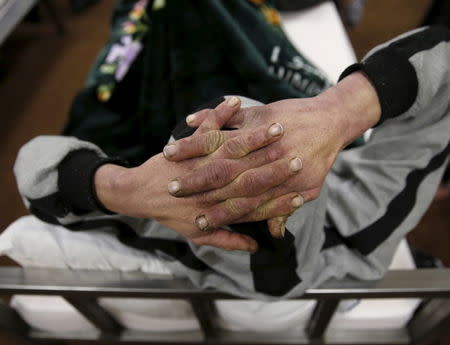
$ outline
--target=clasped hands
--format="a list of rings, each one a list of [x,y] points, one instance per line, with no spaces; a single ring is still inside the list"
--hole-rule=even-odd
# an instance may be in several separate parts
[[[165,146],[163,154],[156,155],[138,167],[129,169],[110,164],[102,166],[95,175],[96,192],[101,202],[110,210],[130,216],[154,219],[186,237],[198,245],[209,245],[231,250],[240,250],[254,252],[258,249],[256,241],[250,237],[228,230],[227,225],[245,222],[267,220],[270,233],[275,237],[283,237],[286,218],[305,203],[317,198],[326,176],[337,156],[344,146],[378,121],[377,108],[371,112],[368,102],[373,102],[374,91],[362,94],[363,98],[359,100],[353,95],[349,98],[354,103],[350,107],[342,96],[348,94],[346,88],[372,87],[364,77],[359,76],[351,85],[351,76],[339,84],[342,91],[335,87],[316,97],[308,99],[291,99],[241,110],[239,97],[230,97],[215,109],[203,110],[186,118],[188,125],[198,130],[191,136]],[[358,114],[362,109],[367,112],[371,117]]]

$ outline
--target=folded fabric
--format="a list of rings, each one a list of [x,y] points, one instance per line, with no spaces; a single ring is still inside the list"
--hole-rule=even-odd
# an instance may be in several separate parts
[[[171,277],[171,273],[164,263],[151,254],[131,248],[119,242],[113,232],[103,231],[73,232],[63,227],[46,223],[33,216],[24,216],[12,223],[0,236],[0,255],[6,255],[25,267],[85,269],[131,271],[139,271],[167,276]]]

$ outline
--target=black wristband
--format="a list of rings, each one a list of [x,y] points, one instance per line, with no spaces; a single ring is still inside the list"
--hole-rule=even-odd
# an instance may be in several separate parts
[[[354,64],[345,69],[338,81],[357,71],[363,72],[373,85],[377,93],[380,102],[381,110],[381,116],[379,124],[390,118],[400,115],[409,109],[416,99],[418,90],[418,82],[414,68],[407,59],[401,58],[395,55],[383,54],[376,54],[376,55],[361,63]]]
[[[437,45],[450,40],[450,29],[438,26],[420,29],[402,36],[377,49],[362,62],[357,64],[352,65],[343,72],[339,80],[358,70],[364,72],[376,90],[379,98],[382,112],[380,122],[397,116],[406,112],[416,101],[419,90],[419,82],[415,68],[411,62],[411,58],[416,54],[425,51],[430,50]]]
[[[95,151],[87,149],[82,149],[70,152],[58,166],[58,186],[62,199],[67,203],[69,208],[75,213],[89,211],[100,211],[111,214],[112,212],[105,208],[98,198],[96,194],[94,183],[94,177],[95,173],[100,166],[110,163],[123,166],[127,166],[126,162],[120,158],[102,157],[98,155]]]

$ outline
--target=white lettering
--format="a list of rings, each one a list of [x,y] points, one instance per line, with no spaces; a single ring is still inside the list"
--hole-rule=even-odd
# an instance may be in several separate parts
[[[281,49],[279,46],[275,46],[272,51],[271,60],[272,63],[276,63],[278,62]]]

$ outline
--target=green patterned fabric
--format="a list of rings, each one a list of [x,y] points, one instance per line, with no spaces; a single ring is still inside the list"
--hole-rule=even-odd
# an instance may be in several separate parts
[[[329,82],[318,69],[293,47],[281,29],[279,15],[271,1],[257,0],[167,0],[141,1],[121,0],[114,13],[110,39],[100,54],[89,76],[86,86],[75,99],[68,124],[63,133],[96,143],[109,155],[119,155],[129,160],[132,164],[139,164],[154,154],[161,151],[176,123],[212,99],[231,94],[246,96],[266,103],[288,98],[309,97],[316,95],[329,86]]]

